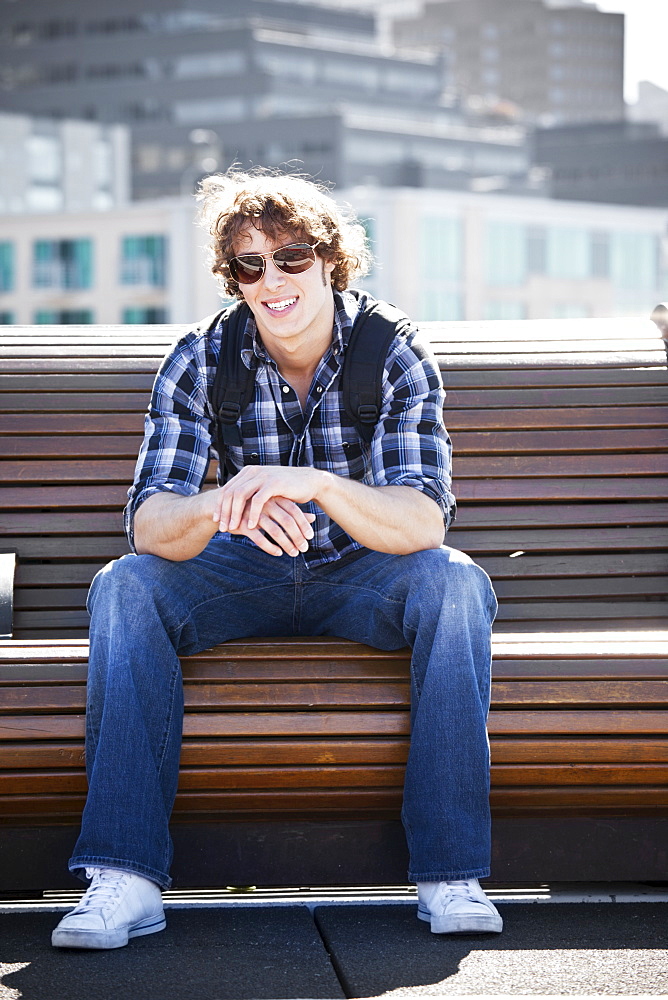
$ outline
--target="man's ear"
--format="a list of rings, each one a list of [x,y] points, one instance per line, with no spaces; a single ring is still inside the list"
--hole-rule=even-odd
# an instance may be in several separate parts
[[[332,275],[335,267],[334,263],[322,259],[322,276],[323,286],[333,285],[333,279]]]

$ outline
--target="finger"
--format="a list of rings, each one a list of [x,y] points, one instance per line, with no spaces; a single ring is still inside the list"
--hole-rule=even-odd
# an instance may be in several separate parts
[[[270,555],[279,557],[284,554],[284,549],[275,544],[260,530],[258,530],[242,532],[249,538],[261,549]]]
[[[308,549],[308,544],[301,536],[298,543],[295,542],[290,533],[284,530],[273,517],[263,514],[260,519],[260,527],[264,533],[270,537],[285,553],[292,557],[296,557],[300,551],[306,551],[300,548],[303,544]]]
[[[236,489],[230,493],[231,499],[229,517],[229,530],[236,530],[241,524],[244,517],[244,512],[248,502],[253,493],[253,487],[244,486]],[[257,527],[257,518],[252,524],[249,517],[248,526],[251,530]]]
[[[303,552],[308,551],[309,541],[313,534],[311,527],[299,510],[299,518],[293,510],[286,509],[280,504],[276,502],[272,504],[266,505],[259,524],[266,530],[264,518],[269,517],[279,524],[283,531],[290,539],[293,545]]]
[[[274,497],[276,504],[285,512],[292,517],[298,526],[304,538],[310,541],[314,536],[314,532],[311,526],[316,516],[313,514],[304,512],[298,505],[284,497]]]
[[[258,525],[264,506],[269,500],[273,499],[271,491],[265,487],[259,490],[252,495],[248,508],[248,524],[250,529],[254,528]]]

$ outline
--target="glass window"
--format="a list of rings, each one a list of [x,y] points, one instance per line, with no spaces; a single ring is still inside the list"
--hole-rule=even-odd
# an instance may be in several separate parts
[[[6,242],[0,242],[0,292],[8,292],[13,290],[14,284],[14,248],[12,243]]]
[[[610,238],[608,233],[604,232],[592,232],[591,237],[591,277],[608,278],[610,274]]]
[[[591,273],[591,264],[590,255],[591,249],[589,233],[583,229],[560,227],[553,227],[548,229],[547,236],[547,272],[550,277],[569,279],[587,279]]]
[[[28,188],[26,195],[26,202],[29,210],[35,212],[46,212],[57,211],[63,208],[64,200],[63,190],[59,187],[55,187],[39,185],[33,185]]]
[[[124,309],[122,315],[122,323],[127,324],[163,324],[167,322],[167,312],[165,308],[161,307],[130,307]]]
[[[521,320],[526,319],[527,311],[525,303],[521,301],[497,301],[489,300],[485,306],[485,319],[490,320]]]
[[[615,286],[622,289],[655,289],[657,282],[658,241],[654,234],[627,232],[612,233],[611,246],[611,277]]]
[[[62,169],[62,159],[60,142],[56,137],[33,135],[27,139],[28,167],[30,180],[45,183],[52,183],[60,181]]]
[[[540,275],[545,274],[547,267],[547,237],[545,227],[539,226],[531,226],[527,228],[527,269],[529,274],[536,274]]]
[[[38,310],[35,314],[35,324],[73,325],[93,323],[93,314],[91,310],[87,309],[72,309],[68,310]]]
[[[423,290],[420,297],[420,314],[417,318],[418,321],[459,320],[463,318],[462,300],[460,294],[432,288]]]
[[[487,284],[494,286],[506,285],[511,286],[524,285],[527,275],[527,243],[525,230],[522,224],[503,221],[491,221],[487,223],[485,245],[485,271]]]
[[[185,100],[176,102],[173,109],[175,124],[201,124],[214,121],[241,121],[246,115],[246,104],[245,99],[238,97],[214,97],[216,98]]]
[[[144,285],[164,287],[166,283],[166,237],[160,235],[124,236],[122,244],[121,283],[127,285]]]
[[[589,311],[586,305],[579,303],[560,302],[555,304],[552,309],[552,318],[559,319],[577,319],[589,317]]]
[[[179,79],[190,79],[240,74],[246,70],[246,57],[244,53],[237,51],[231,50],[219,52],[198,53],[194,55],[185,55],[178,58],[174,66],[174,76]]]
[[[34,243],[33,254],[33,283],[36,288],[88,289],[92,287],[92,241],[88,239],[55,241],[39,240]]]
[[[420,274],[425,281],[460,281],[462,268],[462,245],[461,222],[457,218],[439,217],[422,219],[421,230],[421,265]]]

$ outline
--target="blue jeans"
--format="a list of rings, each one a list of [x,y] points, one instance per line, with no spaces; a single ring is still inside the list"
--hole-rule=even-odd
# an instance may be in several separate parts
[[[128,555],[102,569],[93,581],[90,594],[91,638],[86,725],[86,762],[89,788],[80,835],[68,867],[73,871],[97,865],[131,870],[168,888],[172,848],[168,825],[177,786],[183,715],[182,678],[178,654],[192,654],[229,639],[255,636],[322,635],[349,638],[387,651],[411,645],[411,740],[406,772],[402,816],[410,853],[409,881],[435,881],[488,876],[490,863],[489,752],[486,727],[490,688],[491,628],[497,605],[488,577],[467,555],[447,547],[401,556],[362,550],[333,563],[309,569],[301,556],[268,556],[251,543],[216,536],[197,558],[178,563],[149,555]]]

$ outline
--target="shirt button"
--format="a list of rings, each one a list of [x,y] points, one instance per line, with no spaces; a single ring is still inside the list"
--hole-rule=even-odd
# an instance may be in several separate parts
[[[322,386],[318,386],[316,390],[318,394],[323,392],[323,388]]]
[[[283,385],[282,389],[283,393],[287,394],[290,393],[290,387],[287,385]]]

